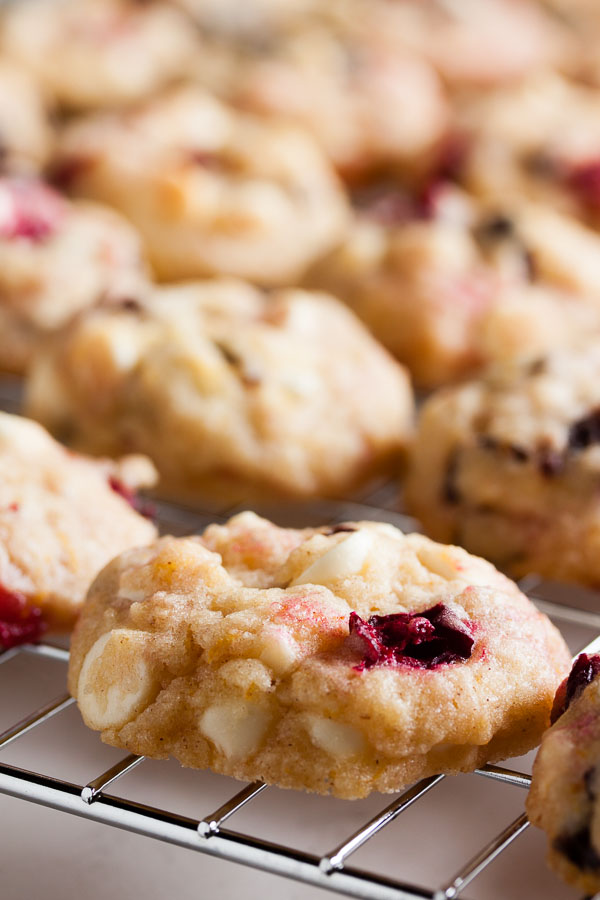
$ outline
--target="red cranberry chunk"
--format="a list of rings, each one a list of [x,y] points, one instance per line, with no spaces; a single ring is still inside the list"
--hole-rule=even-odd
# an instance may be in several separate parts
[[[571,703],[579,697],[583,691],[600,673],[600,655],[589,656],[583,652],[577,658],[566,681],[559,687],[552,714],[552,721],[554,721],[567,710]]]
[[[581,201],[589,207],[593,209],[600,209],[600,159],[595,159],[576,165],[567,173],[566,182],[573,192],[578,195]]]
[[[38,642],[48,627],[42,617],[41,608],[30,605],[25,595],[17,591],[10,591],[0,584],[0,648],[6,650],[23,643]]]
[[[377,665],[408,665],[416,667],[431,668],[442,663],[451,663],[470,658],[474,641],[470,625],[462,620],[448,607],[441,603],[429,609],[418,613],[399,613],[381,616],[375,615],[365,621],[355,612],[351,613],[349,623],[350,633],[358,639],[362,660],[355,668],[359,671]]]
[[[0,237],[6,239],[24,239],[34,242],[40,242],[51,236],[59,226],[65,214],[66,206],[62,198],[51,188],[41,182],[32,179],[16,178],[5,178],[0,180]]]
[[[155,507],[150,503],[141,497],[134,491],[117,478],[113,476],[109,476],[109,485],[112,490],[120,496],[137,512],[141,515],[152,520],[155,518],[156,512]]]

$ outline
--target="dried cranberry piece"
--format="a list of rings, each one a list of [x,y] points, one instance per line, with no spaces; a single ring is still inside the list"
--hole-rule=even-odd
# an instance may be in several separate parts
[[[379,224],[386,226],[393,226],[406,224],[418,217],[418,213],[415,202],[405,190],[395,184],[387,182],[379,182],[354,192],[352,199],[355,206],[361,215]]]
[[[600,442],[600,407],[591,411],[590,414],[572,424],[569,430],[568,441],[569,448],[574,450],[585,449],[591,445]]]
[[[23,643],[38,642],[47,628],[47,624],[42,617],[42,612],[40,608],[29,604],[26,596],[19,591],[10,591],[0,584],[0,648],[6,650]]]
[[[153,504],[142,498],[134,491],[114,476],[110,476],[108,482],[111,489],[120,496],[138,513],[148,519],[154,520],[156,516],[156,510]]]
[[[589,656],[582,652],[575,661],[568,678],[564,680],[557,690],[551,716],[551,723],[555,722],[581,694],[585,688],[600,674],[600,655]]]
[[[594,208],[600,208],[600,159],[593,159],[579,164],[571,168],[566,177],[566,182],[573,192],[579,196],[579,199],[589,207]]]
[[[431,668],[442,663],[449,663],[470,657],[474,641],[471,627],[444,604],[440,603],[429,609],[418,613],[399,613],[381,616],[372,616],[366,621],[353,611],[349,617],[350,636],[356,636],[363,659],[355,668],[359,671],[377,665],[407,665]]]
[[[0,180],[0,237],[7,239],[25,239],[35,242],[41,242],[53,234],[59,226],[65,214],[66,206],[60,195],[42,182],[21,178],[5,178]]]

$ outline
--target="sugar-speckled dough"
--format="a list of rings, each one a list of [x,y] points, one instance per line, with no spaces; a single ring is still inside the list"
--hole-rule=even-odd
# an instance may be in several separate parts
[[[534,571],[551,578],[577,581],[593,586],[600,585],[600,506],[597,495],[600,476],[600,344],[593,340],[519,367],[504,366],[490,372],[484,379],[440,391],[424,403],[406,485],[406,506],[423,522],[426,532],[437,540],[457,542],[518,576]]]
[[[135,546],[149,543],[157,536],[154,525],[133,509],[128,499],[137,487],[153,485],[155,472],[148,459],[132,455],[119,461],[89,459],[70,452],[54,441],[39,424],[0,412],[0,595],[6,591],[23,595],[28,606],[39,607],[43,617],[51,626],[72,626],[92,579],[115,555]],[[0,596],[0,621],[3,617],[4,596]]]
[[[138,294],[148,288],[146,267],[143,261],[141,240],[131,225],[112,209],[84,201],[70,202],[42,182],[31,178],[0,176],[0,368],[22,373],[48,337],[82,310],[100,303],[109,304]]]
[[[331,167],[310,136],[282,122],[267,122],[235,112],[198,88],[180,88],[132,112],[92,117],[73,123],[63,135],[58,166],[67,185],[77,194],[112,204],[126,214],[140,230],[158,276],[164,280],[219,274],[248,278],[263,284],[291,284],[318,255],[330,249],[343,234],[348,215],[345,197]]]
[[[504,575],[458,548],[437,545],[421,535],[404,535],[390,525],[363,521],[337,528],[283,530],[246,512],[222,526],[211,525],[200,538],[165,538],[148,548],[124,554],[107,567],[92,586],[72,643],[69,684],[88,726],[101,731],[106,742],[150,757],[176,756],[184,765],[210,768],[248,781],[253,779],[350,798],[395,791],[418,778],[442,771],[457,773],[534,747],[548,721],[555,689],[568,669],[569,655],[557,630]],[[365,619],[374,614],[423,611],[442,601],[472,630],[474,641],[470,658],[423,669],[403,664],[360,669],[362,651],[348,631],[351,610]]]
[[[30,414],[82,450],[112,455],[132,449],[150,455],[161,473],[161,488],[189,499],[199,494],[237,499],[273,494],[292,498],[347,493],[379,472],[395,472],[412,431],[412,395],[407,375],[342,304],[328,296],[293,289],[267,294],[245,283],[222,280],[162,289],[138,309],[126,307],[94,311],[78,320],[38,357],[30,373],[27,404]]]
[[[531,822],[545,831],[548,838],[548,864],[560,877],[586,895],[595,895],[600,889],[600,806],[598,801],[600,788],[600,680],[597,676],[600,668],[600,656],[577,658],[570,680],[579,674],[581,683],[567,709],[544,735],[533,769],[531,787],[527,800],[527,811]],[[559,689],[557,700],[564,691]]]
[[[151,95],[185,73],[199,48],[191,25],[175,8],[164,2],[139,3],[134,0],[51,0],[26,0],[11,4],[0,25],[3,47],[8,56],[18,61],[36,77],[41,85],[62,107],[77,111],[130,103]]]

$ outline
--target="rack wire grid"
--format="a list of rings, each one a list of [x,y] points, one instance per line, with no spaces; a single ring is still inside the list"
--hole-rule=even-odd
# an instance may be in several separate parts
[[[505,851],[527,831],[529,825],[524,811],[503,827],[441,883],[428,886],[352,866],[353,855],[414,806],[436,792],[448,778],[441,774],[421,780],[388,802],[381,798],[381,809],[333,845],[319,853],[307,852],[299,847],[264,839],[250,829],[235,831],[230,826],[235,816],[251,807],[265,791],[279,791],[262,783],[247,784],[211,811],[203,808],[201,817],[195,818],[113,793],[137,768],[151,763],[143,757],[127,755],[83,784],[59,779],[40,766],[40,771],[0,761],[0,793],[126,830],[311,885],[335,893],[367,900],[455,900]],[[329,524],[356,519],[384,519],[406,530],[414,530],[414,522],[393,509],[398,499],[389,485],[383,485],[359,502],[325,502],[284,509],[273,507],[256,510],[285,525]],[[570,636],[574,651],[581,648],[581,635],[600,632],[600,606],[597,595],[580,588],[565,590],[532,576],[520,584],[536,605],[564,629],[575,629]],[[56,717],[61,717],[74,702],[67,693],[63,693],[26,714],[0,732],[0,751],[5,751]],[[210,522],[223,520],[240,509],[197,511],[159,501],[158,520],[162,533],[186,534],[198,531]],[[9,672],[11,660],[47,660],[66,669],[68,650],[51,642],[17,647],[0,653],[0,690]],[[501,785],[527,789],[531,781],[527,772],[496,765],[487,765],[467,777],[472,781],[490,779]],[[13,385],[0,387],[0,406],[14,410],[18,407]],[[588,650],[600,649],[600,636],[583,642]],[[395,870],[404,868],[401,856],[393,861]]]

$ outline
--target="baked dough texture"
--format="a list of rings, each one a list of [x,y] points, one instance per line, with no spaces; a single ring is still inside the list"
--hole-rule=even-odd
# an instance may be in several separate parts
[[[68,684],[88,726],[101,732],[103,741],[157,759],[172,755],[186,766],[207,768],[245,780],[262,779],[269,783],[350,798],[364,797],[372,791],[394,792],[416,779],[439,772],[456,773],[533,748],[547,724],[556,687],[569,668],[569,655],[557,630],[504,575],[458,548],[438,545],[420,535],[405,535],[388,524],[365,522],[298,531],[279,528],[252,513],[242,513],[223,526],[211,525],[200,538],[164,538],[147,548],[131,551],[114,560],[94,582],[73,638]],[[380,639],[394,643],[393,630],[408,625],[417,647],[405,636],[385,658],[372,650]],[[443,609],[446,623],[431,644],[415,636]],[[448,635],[458,637],[457,654],[446,654]],[[375,623],[392,628],[385,639]]]
[[[450,182],[433,180],[422,192],[410,192],[388,179],[355,192],[355,217],[345,241],[308,270],[304,283],[315,288],[330,291],[348,304],[378,338],[410,371],[418,385],[428,389],[477,373],[492,362],[530,359],[600,328],[600,239],[595,231],[570,216],[538,203],[499,201],[482,203]]]
[[[149,460],[139,456],[129,456],[118,461],[89,459],[72,453],[60,445],[38,424],[20,417],[0,412],[0,645],[4,626],[14,625],[16,635],[33,607],[39,612],[46,625],[63,628],[72,626],[90,584],[97,573],[119,552],[154,540],[157,532],[152,522],[134,510],[135,489],[154,484],[156,474]]]
[[[97,310],[78,319],[38,356],[30,372],[27,394],[28,413],[78,448],[113,456],[133,449],[151,455],[161,474],[161,490],[190,499],[217,495],[221,500],[272,495],[291,498],[346,494],[378,473],[397,471],[412,431],[412,394],[407,374],[376,342],[344,306],[329,296],[288,289],[270,295],[241,282],[217,281],[177,286],[160,291],[137,309],[125,306]]]
[[[453,541],[487,558],[517,577],[533,572],[556,580],[575,581],[598,588],[600,581],[600,511],[597,488],[600,465],[600,347],[594,339],[521,366],[503,366],[489,372],[483,379],[440,391],[423,405],[406,484],[406,506],[422,521],[426,532],[439,541]]]

